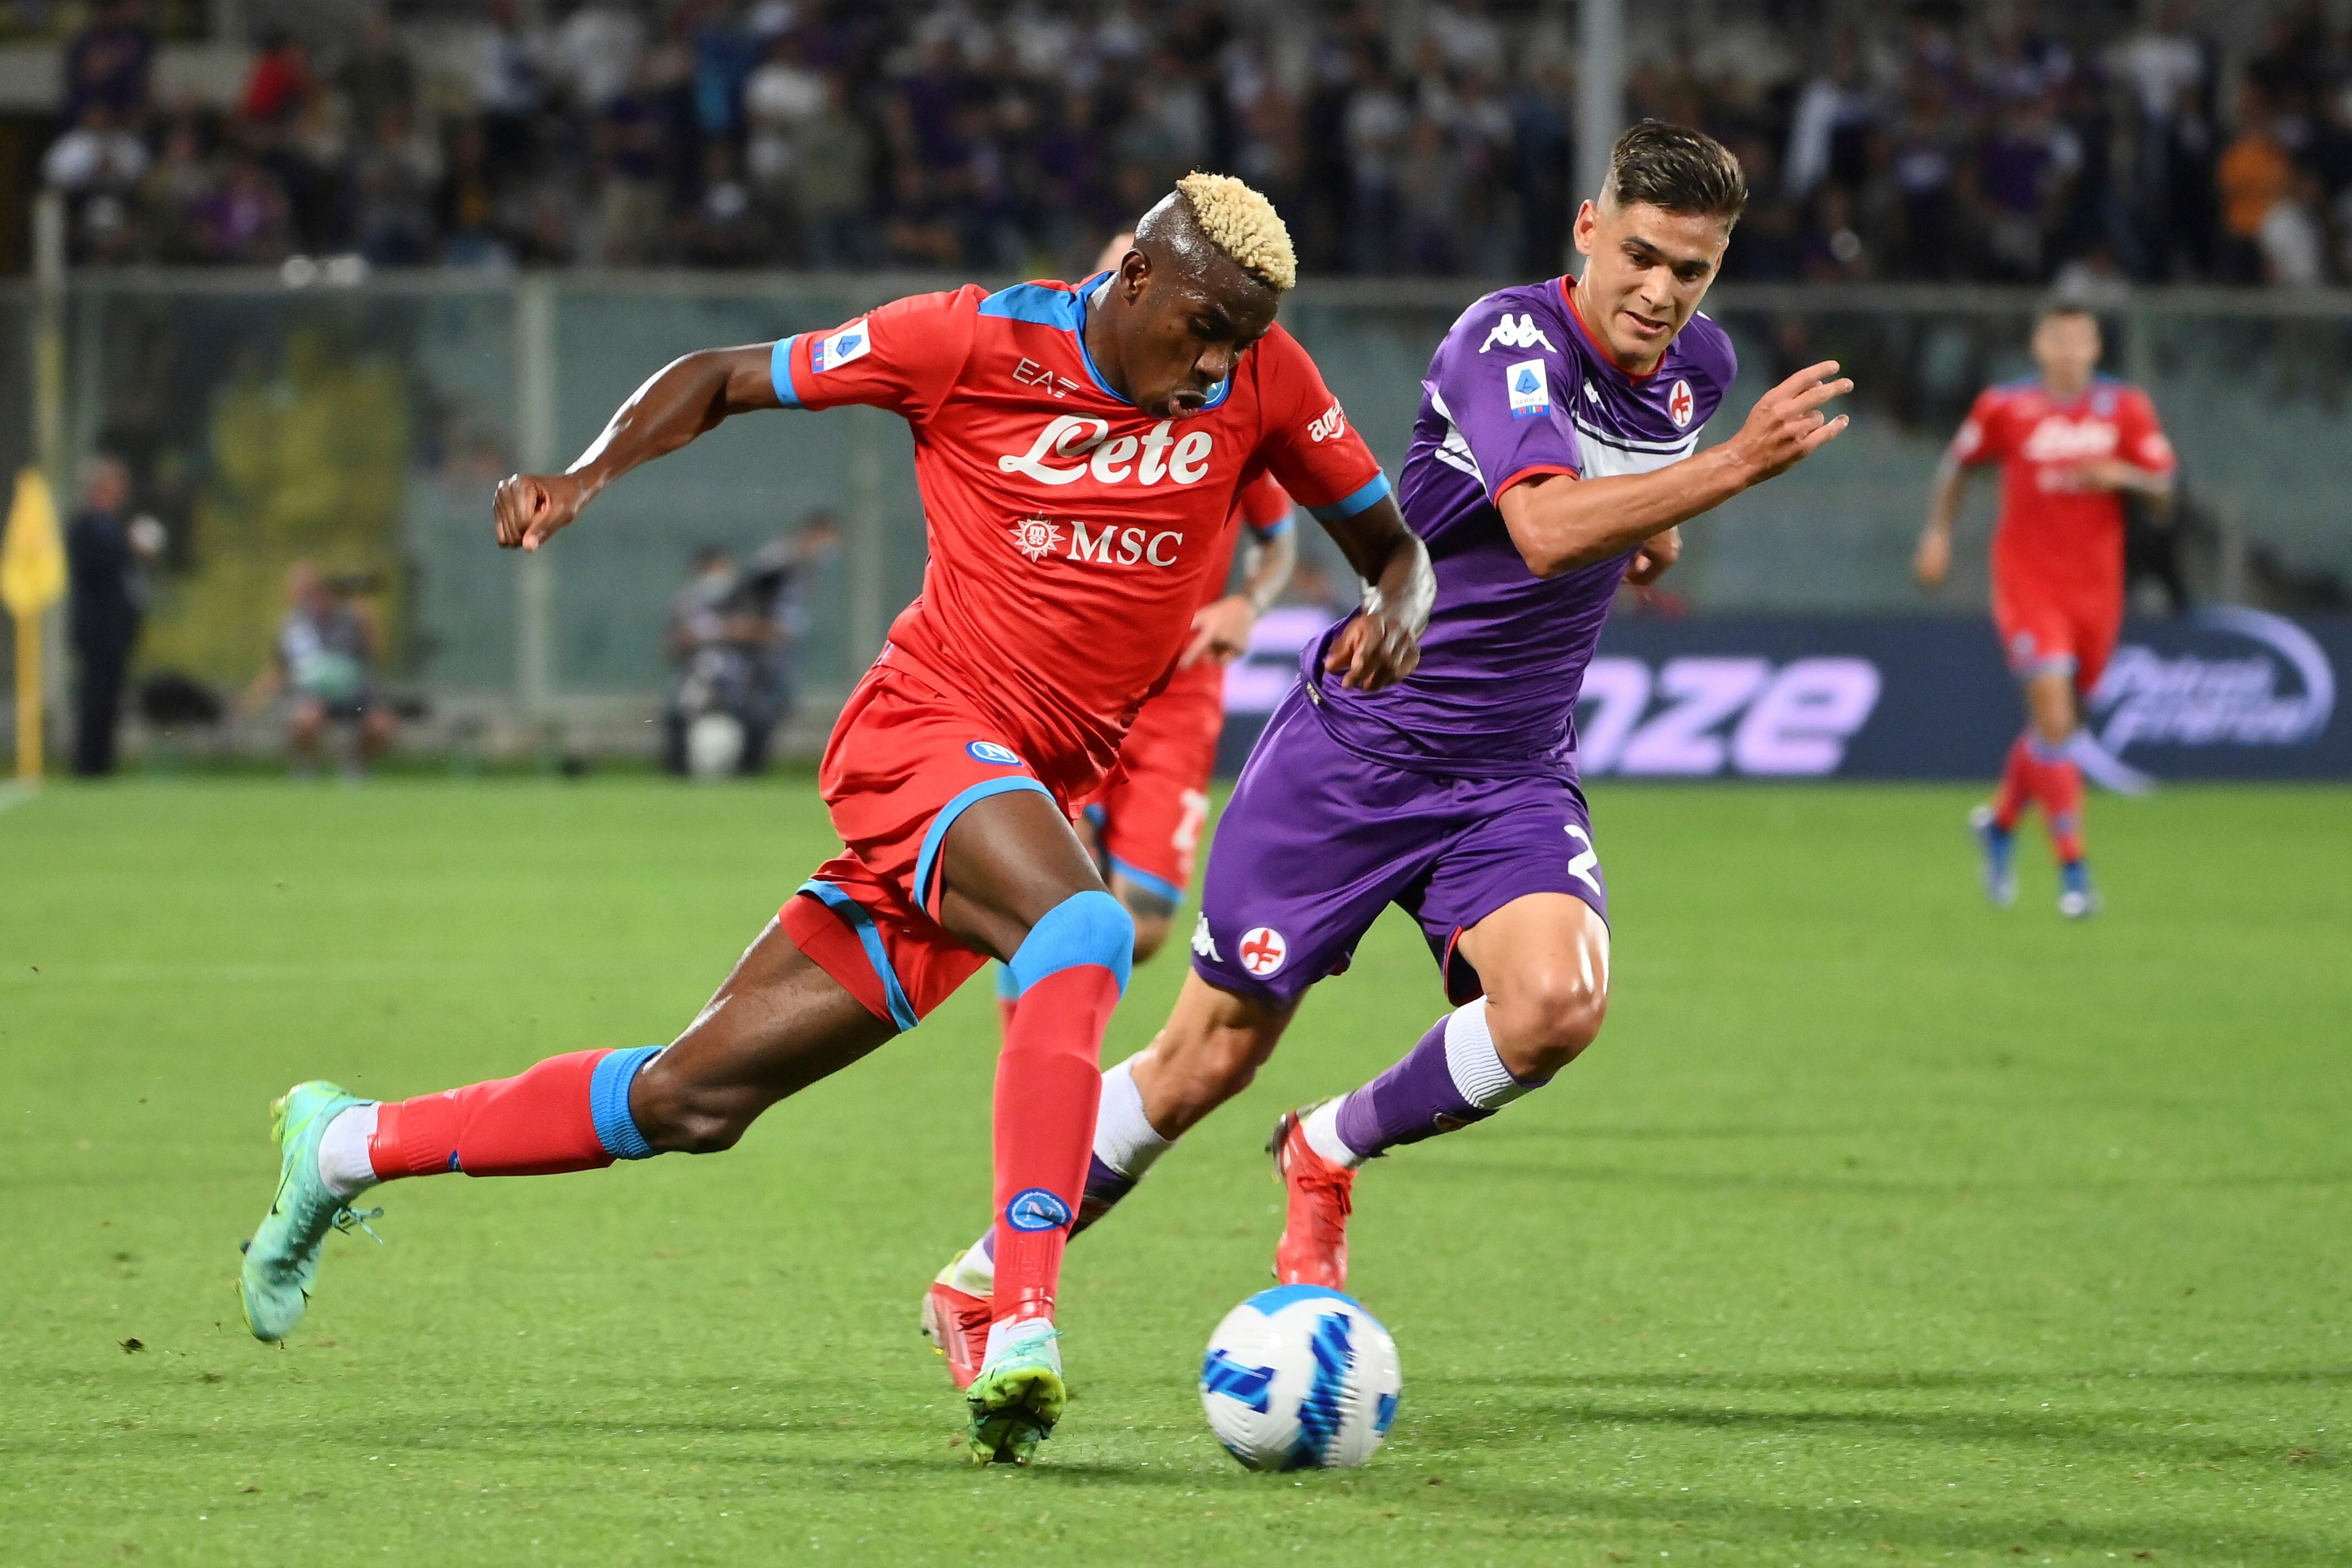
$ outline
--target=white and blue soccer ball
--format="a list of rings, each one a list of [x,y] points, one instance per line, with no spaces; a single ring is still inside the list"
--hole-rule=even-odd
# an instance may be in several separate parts
[[[1201,1376],[1202,1397],[1212,1431],[1234,1458],[1253,1471],[1360,1466],[1378,1448],[1393,1421],[1402,1390],[1400,1363],[1391,1335],[1360,1302],[1340,1292],[1318,1286],[1290,1285],[1261,1291],[1236,1307],[1218,1324],[1209,1344]]]

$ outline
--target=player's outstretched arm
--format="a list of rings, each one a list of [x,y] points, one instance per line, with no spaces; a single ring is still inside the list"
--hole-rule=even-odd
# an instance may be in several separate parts
[[[1361,611],[1335,638],[1324,666],[1328,673],[1345,673],[1342,685],[1354,689],[1377,690],[1410,676],[1420,658],[1419,638],[1426,626],[1434,596],[1434,577],[1424,544],[1405,524],[1392,494],[1350,517],[1324,526],[1364,582]]]
[[[1914,572],[1923,592],[1934,592],[1948,576],[1951,552],[1951,532],[1962,501],[1968,469],[1948,455],[1940,462],[1931,485],[1929,511],[1915,551]]]
[[[1252,539],[1245,548],[1243,582],[1237,591],[1205,606],[1194,616],[1191,639],[1177,664],[1186,669],[1205,656],[1227,664],[1244,655],[1255,623],[1281,594],[1294,571],[1297,557],[1297,530],[1286,527],[1268,539]]]
[[[494,498],[494,517],[499,548],[535,550],[574,518],[596,494],[627,471],[686,444],[737,413],[782,407],[772,376],[772,344],[697,351],[675,361],[650,378],[616,412],[600,435],[562,475],[514,475],[500,484]]]
[[[1760,399],[1738,434],[1730,440],[1650,474],[1579,479],[1559,475],[1536,475],[1506,490],[1496,503],[1515,542],[1537,576],[1553,577],[1621,554],[1785,470],[1831,441],[1847,426],[1848,416],[1826,417],[1822,405],[1853,389],[1835,361],[1823,361],[1799,371]]]

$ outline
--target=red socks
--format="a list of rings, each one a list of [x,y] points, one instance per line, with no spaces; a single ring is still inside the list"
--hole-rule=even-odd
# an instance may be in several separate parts
[[[2036,765],[2030,745],[2030,732],[2021,732],[2010,749],[1992,804],[1994,823],[2002,832],[2013,832],[2025,810],[2036,799]]]
[[[2082,859],[2084,852],[2082,833],[2083,784],[2080,767],[2060,749],[2038,741],[2030,729],[2021,734],[2010,750],[1992,804],[1994,822],[2003,832],[2013,831],[2029,804],[2041,807],[2055,856],[2063,864]]]
[[[1119,977],[1097,963],[1082,963],[1039,977],[1012,1006],[994,1091],[995,1224],[993,1317],[1051,1315],[1061,1261],[1086,1179],[1101,1086],[1100,1040],[1120,994]]]
[[[2082,818],[2083,783],[2079,767],[2071,758],[2040,763],[2038,796],[2054,853],[2061,863],[2071,863],[2083,858]]]
[[[651,1050],[585,1051],[545,1060],[517,1076],[381,1105],[368,1155],[378,1180],[455,1171],[478,1176],[551,1174],[604,1167],[619,1157],[641,1157],[652,1152],[627,1114],[627,1093],[636,1071],[655,1052]]]

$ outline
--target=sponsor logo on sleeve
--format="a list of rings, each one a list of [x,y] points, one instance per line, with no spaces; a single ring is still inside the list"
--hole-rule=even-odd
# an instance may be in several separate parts
[[[1339,402],[1336,399],[1327,411],[1308,426],[1307,432],[1311,440],[1318,444],[1335,439],[1347,431],[1347,421]]]
[[[1548,414],[1551,408],[1546,363],[1539,358],[1517,362],[1506,367],[1504,372],[1511,417],[1520,419]]]
[[[871,339],[866,319],[860,318],[830,336],[819,340],[811,350],[812,371],[816,373],[824,373],[864,356],[870,351]]]
[[[1508,349],[1524,350],[1539,346],[1554,352],[1559,351],[1528,313],[1515,317],[1506,310],[1490,329],[1479,350],[1482,354],[1498,344]]]

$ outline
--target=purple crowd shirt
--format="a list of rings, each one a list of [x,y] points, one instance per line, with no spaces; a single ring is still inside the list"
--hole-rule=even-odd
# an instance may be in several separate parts
[[[1380,693],[1351,692],[1320,668],[1335,626],[1301,660],[1307,691],[1331,736],[1352,751],[1391,765],[1436,773],[1504,777],[1572,773],[1573,721],[1580,684],[1631,552],[1547,580],[1536,578],[1512,540],[1493,500],[1518,479],[1543,473],[1594,478],[1649,472],[1688,456],[1736,374],[1736,354],[1723,329],[1695,314],[1651,374],[1636,378],[1615,366],[1593,340],[1569,302],[1574,281],[1559,278],[1488,294],[1459,318],[1433,358],[1398,495],[1404,517],[1428,546],[1438,586],[1419,667],[1410,679]]]

